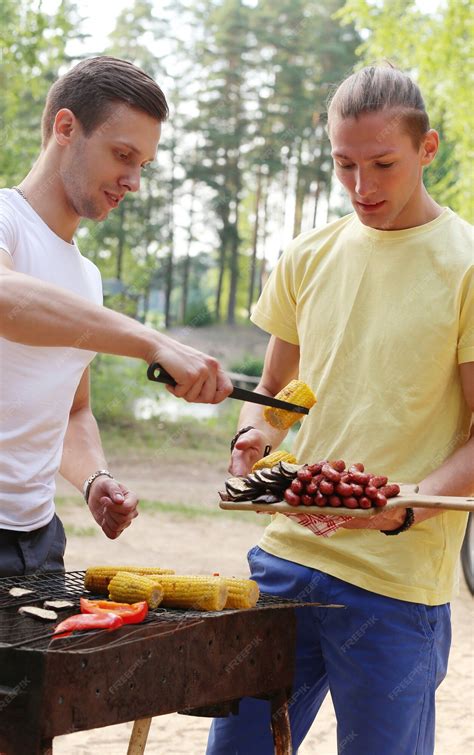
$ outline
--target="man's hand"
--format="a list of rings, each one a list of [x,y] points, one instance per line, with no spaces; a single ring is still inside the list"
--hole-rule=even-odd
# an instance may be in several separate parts
[[[154,353],[150,354],[149,363],[157,362],[171,375],[177,383],[175,387],[166,385],[167,390],[177,397],[182,398],[189,402],[193,402],[217,404],[226,398],[231,392],[233,388],[231,380],[214,358],[190,347],[177,342],[161,334],[159,347]]]
[[[135,493],[129,491],[126,487],[115,480],[101,475],[93,481],[89,491],[88,505],[94,518],[108,538],[115,539],[127,528],[138,514],[137,506],[139,501]]]
[[[360,529],[383,530],[394,530],[401,526],[405,520],[406,512],[406,508],[394,508],[386,511],[382,510],[368,517],[352,517],[349,521],[341,526],[346,529]]]
[[[263,457],[265,447],[269,441],[259,429],[253,429],[246,432],[239,437],[232,453],[228,471],[235,476],[244,476],[249,474],[254,463]]]

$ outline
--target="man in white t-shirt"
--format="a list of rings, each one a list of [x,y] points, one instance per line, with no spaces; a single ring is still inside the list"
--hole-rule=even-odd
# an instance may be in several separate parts
[[[0,458],[0,576],[63,569],[64,531],[54,509],[54,480],[57,470],[84,494],[92,515],[109,539],[118,537],[137,515],[138,497],[112,476],[107,466],[89,396],[89,364],[97,351],[159,362],[177,382],[170,392],[188,401],[218,403],[232,391],[231,382],[214,359],[102,306],[102,290],[99,270],[81,254],[73,237],[82,218],[103,221],[128,193],[139,189],[141,169],[155,157],[162,124],[168,114],[166,99],[154,80],[131,63],[105,56],[82,61],[50,88],[42,120],[42,150],[31,170],[17,188],[0,190]]]

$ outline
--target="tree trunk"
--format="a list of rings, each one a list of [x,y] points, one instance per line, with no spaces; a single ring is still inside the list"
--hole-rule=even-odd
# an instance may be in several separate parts
[[[227,315],[227,324],[235,324],[235,312],[237,293],[237,289],[239,274],[238,266],[239,260],[239,243],[240,241],[238,231],[238,210],[236,206],[236,218],[232,225],[232,231],[230,247],[231,254],[230,259],[230,280],[229,295]]]
[[[189,218],[188,235],[186,253],[183,263],[182,290],[181,309],[180,318],[182,323],[186,322],[189,283],[191,259],[190,254],[191,245],[193,240],[193,224],[195,211],[194,206],[196,184],[193,180],[191,190],[191,202]]]
[[[148,314],[149,310],[150,300],[150,286],[146,285],[143,295],[143,313],[142,320],[143,324],[146,324]]]
[[[316,226],[316,221],[318,205],[320,196],[321,188],[321,182],[318,178],[314,197],[313,220],[312,227],[315,228]]]
[[[330,173],[328,178],[327,189],[327,206],[326,219],[326,223],[330,223],[330,202],[332,186],[332,173]]]
[[[303,141],[301,137],[298,150],[298,159],[296,171],[295,206],[293,232],[293,237],[298,236],[301,232],[303,208],[305,193],[305,181],[303,177],[302,153]]]
[[[268,213],[268,200],[270,192],[271,181],[269,176],[266,183],[266,189],[264,192],[263,221],[263,233],[262,246],[263,250],[259,278],[259,285],[258,296],[260,297],[265,282],[266,270],[266,244]]]
[[[169,252],[166,269],[165,290],[165,309],[164,313],[165,319],[165,328],[171,328],[171,298],[173,286],[174,250],[174,203],[175,187],[176,183],[175,178],[175,141],[173,140],[171,144],[171,174],[170,187],[169,210]]]
[[[116,277],[120,282],[122,279],[123,261],[125,246],[125,230],[124,226],[125,220],[125,205],[121,203],[118,209],[119,227],[117,235],[117,249],[116,272]]]
[[[220,312],[223,284],[224,274],[226,263],[226,252],[227,238],[223,235],[221,238],[221,243],[219,257],[219,269],[215,303],[215,317],[217,322],[220,322]]]
[[[255,279],[257,263],[258,234],[259,230],[259,219],[262,183],[262,176],[261,165],[259,165],[257,171],[257,182],[255,202],[255,218],[253,231],[252,248],[252,253],[250,267],[250,274],[249,287],[248,304],[247,308],[248,312],[248,317],[250,318],[252,305],[254,296],[255,283]]]

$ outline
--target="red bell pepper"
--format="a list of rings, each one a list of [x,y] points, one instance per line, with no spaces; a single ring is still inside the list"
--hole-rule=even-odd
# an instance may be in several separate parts
[[[74,631],[81,630],[105,629],[108,631],[114,631],[123,625],[123,621],[121,617],[113,613],[91,614],[81,614],[83,613],[70,616],[56,626],[53,634],[54,638],[70,636]]]
[[[111,613],[115,614],[121,618],[124,624],[132,624],[142,622],[148,614],[148,605],[146,601],[143,601],[132,604],[124,603],[118,603],[106,600],[92,600],[81,597],[80,601],[81,613],[86,614],[94,614],[98,615],[106,613]]]

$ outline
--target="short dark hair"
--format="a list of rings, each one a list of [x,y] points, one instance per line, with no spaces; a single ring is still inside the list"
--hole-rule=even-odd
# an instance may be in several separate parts
[[[430,128],[429,119],[420,89],[410,77],[389,63],[383,65],[368,66],[357,71],[344,80],[330,97],[328,103],[328,129],[334,115],[344,119],[352,117],[356,119],[362,114],[388,109],[398,110],[402,121],[416,148],[420,145],[422,138]]]
[[[79,120],[87,136],[106,120],[113,105],[120,102],[144,111],[161,122],[168,118],[169,110],[164,93],[152,77],[130,62],[109,56],[99,56],[82,61],[55,82],[49,91],[42,117],[42,142],[44,148],[51,137],[55,116],[61,108],[69,108]]]

